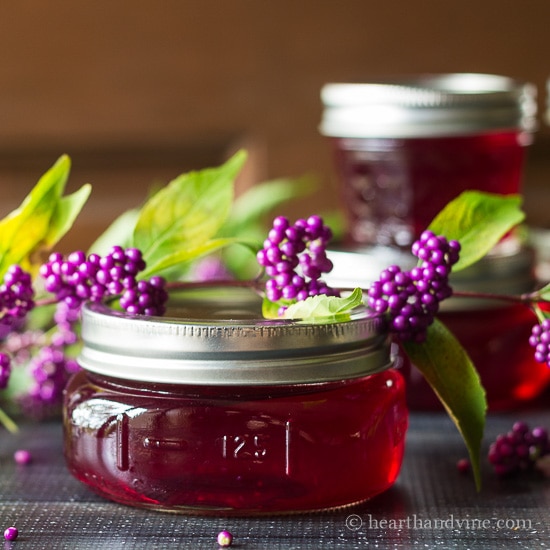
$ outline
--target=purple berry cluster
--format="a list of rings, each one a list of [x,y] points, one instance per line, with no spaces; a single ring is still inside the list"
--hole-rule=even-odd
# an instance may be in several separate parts
[[[531,430],[525,422],[517,421],[508,433],[499,435],[489,448],[488,457],[489,461],[498,475],[505,476],[512,475],[532,468],[540,458],[550,454],[550,442],[547,430],[541,427],[536,427]]]
[[[19,321],[23,320],[26,316],[34,307],[34,291],[30,274],[25,271],[18,265],[12,265],[5,274],[3,283],[0,287],[0,322],[4,329],[11,330]]]
[[[105,297],[121,295],[120,303],[122,307],[132,314],[163,315],[168,294],[164,291],[165,280],[161,277],[152,277],[149,281],[137,280],[137,274],[145,268],[145,263],[139,250],[135,248],[124,249],[115,245],[106,256],[91,254],[87,257],[83,251],[72,252],[65,260],[62,254],[56,252],[50,256],[49,261],[41,266],[40,273],[45,282],[45,289],[55,295],[58,301],[63,301],[72,309],[76,309],[87,300],[99,302]]]
[[[332,232],[320,216],[314,215],[306,219],[299,219],[292,225],[285,216],[276,217],[261,250],[257,254],[258,263],[265,268],[265,272],[270,278],[266,283],[266,296],[270,301],[275,302],[282,300],[291,302],[304,300],[308,297],[322,294],[335,296],[339,293],[327,285],[321,278],[322,274],[330,272],[333,266],[326,254],[327,243],[332,239]]]
[[[38,403],[42,403],[46,405],[54,405],[60,401],[62,393],[68,379],[71,374],[78,371],[79,367],[76,361],[65,354],[63,349],[56,346],[45,346],[40,349],[38,353],[31,361],[30,370],[34,382],[28,393],[28,399],[34,401],[35,408]]]
[[[540,363],[545,363],[550,367],[550,318],[547,318],[540,323],[534,326],[529,340],[530,345],[534,348],[534,356],[536,361]]]
[[[389,313],[389,328],[399,341],[425,341],[427,328],[433,321],[439,309],[440,302],[452,295],[452,289],[449,283],[449,277],[453,265],[458,261],[460,249],[459,241],[449,240],[442,236],[436,236],[432,231],[424,231],[412,247],[412,253],[420,260],[419,265],[408,271],[403,271],[399,266],[393,265],[382,271],[378,280],[371,285],[368,292],[368,305],[378,313]]]
[[[51,253],[47,263],[42,265],[39,272],[43,279],[45,290],[55,295],[57,304],[54,316],[55,329],[51,332],[48,343],[43,339],[36,354],[30,358],[29,367],[32,383],[29,392],[20,398],[20,406],[29,417],[44,418],[57,411],[63,390],[70,376],[80,368],[66,349],[78,341],[77,328],[82,304],[86,301],[99,302],[106,298],[118,296],[121,307],[131,314],[163,315],[168,294],[165,289],[165,280],[160,277],[152,277],[148,280],[138,280],[137,276],[146,266],[139,249],[114,246],[105,257],[94,254],[87,255],[81,251],[73,252],[65,259],[61,253]],[[36,346],[36,338],[32,338],[26,345],[25,332],[19,334],[20,348],[29,349]]]

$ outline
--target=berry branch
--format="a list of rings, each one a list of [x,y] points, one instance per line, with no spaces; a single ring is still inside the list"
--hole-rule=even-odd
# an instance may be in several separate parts
[[[200,286],[241,286],[251,288],[263,297],[264,316],[285,318],[325,316],[330,312],[346,313],[359,304],[368,306],[387,321],[387,330],[403,347],[444,403],[467,444],[479,487],[478,453],[485,420],[486,400],[476,371],[461,345],[437,320],[440,303],[453,295],[449,275],[479,260],[523,219],[518,198],[467,192],[450,203],[411,247],[419,265],[406,272],[396,265],[387,267],[363,294],[359,288],[342,298],[343,290],[332,288],[322,279],[333,267],[326,250],[333,234],[320,216],[314,215],[292,223],[285,217],[277,216],[262,245],[234,235],[224,235],[223,225],[231,209],[234,181],[247,155],[240,151],[220,167],[179,176],[136,211],[122,216],[99,238],[100,249],[87,254],[80,250],[65,257],[55,251],[41,267],[32,262],[57,242],[71,226],[89,193],[89,185],[69,197],[61,197],[71,163],[64,156],[41,179],[22,206],[0,223],[0,340],[0,389],[13,397],[13,382],[20,377],[14,366],[26,363],[31,381],[16,398],[27,415],[38,417],[57,405],[69,376],[79,368],[74,356],[79,344],[80,309],[85,302],[107,302],[133,315],[163,315],[170,290]],[[262,273],[256,278],[245,280],[185,281],[188,265],[236,243],[254,251]],[[537,360],[550,363],[550,322],[543,306],[550,301],[549,287],[531,294],[514,297],[474,293],[457,293],[453,296],[478,297],[520,302],[535,311],[539,320],[530,339]],[[26,324],[41,310],[52,310],[51,320],[38,331]],[[9,431],[17,429],[10,417],[0,408],[0,421]],[[125,247],[112,246],[112,242],[125,243]],[[34,285],[42,291],[36,296]]]

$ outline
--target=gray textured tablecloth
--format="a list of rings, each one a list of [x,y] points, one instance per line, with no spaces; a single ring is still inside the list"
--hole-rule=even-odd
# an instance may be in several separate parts
[[[0,433],[0,530],[15,524],[21,533],[15,542],[4,542],[4,550],[33,550],[168,549],[172,548],[217,549],[216,536],[221,529],[228,529],[234,534],[234,549],[356,549],[368,548],[400,550],[405,549],[550,549],[550,481],[531,476],[502,480],[494,475],[489,464],[484,460],[482,493],[476,493],[470,474],[459,474],[456,461],[467,454],[458,432],[444,413],[412,414],[403,469],[393,489],[361,506],[327,513],[278,517],[246,518],[210,518],[168,514],[131,508],[103,500],[71,477],[65,467],[62,455],[61,423],[34,424],[24,425],[17,436]],[[527,413],[491,415],[488,420],[484,454],[491,439],[498,433],[508,430],[516,419],[524,419],[529,423],[550,426],[550,409]],[[29,449],[34,457],[33,463],[25,466],[15,464],[12,453],[19,448]]]

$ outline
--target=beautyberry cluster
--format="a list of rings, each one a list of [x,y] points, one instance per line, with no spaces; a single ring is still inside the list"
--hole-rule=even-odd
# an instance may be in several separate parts
[[[550,442],[547,430],[541,427],[536,427],[531,430],[525,422],[516,422],[508,433],[499,435],[496,439],[490,446],[488,456],[489,461],[493,466],[496,473],[502,476],[512,475],[531,468],[536,465],[537,461],[550,453]]]
[[[4,280],[0,288],[0,323],[2,326],[2,337],[13,328],[18,322],[22,321],[35,305],[34,300],[34,291],[30,274],[25,271],[18,265],[12,265],[7,271],[4,276]]]
[[[327,243],[332,239],[332,232],[320,216],[314,215],[306,219],[299,219],[292,225],[285,216],[276,217],[261,250],[257,254],[258,263],[265,268],[265,272],[270,278],[266,283],[266,297],[273,302],[277,302],[281,300],[296,301],[302,301],[308,297],[322,294],[335,296],[339,294],[336,290],[329,287],[321,278],[322,274],[330,272],[334,266],[326,254]]]
[[[58,301],[63,301],[72,309],[76,309],[85,301],[101,301],[104,297],[121,295],[121,307],[134,314],[160,315],[164,313],[167,294],[164,288],[165,280],[161,277],[152,277],[149,281],[137,280],[137,274],[146,267],[140,250],[135,248],[124,249],[115,245],[106,256],[91,254],[87,257],[83,251],[72,252],[65,260],[62,254],[56,253],[51,255],[48,262],[42,265],[40,272],[45,281],[45,289],[55,295]]]
[[[55,405],[60,401],[63,390],[70,375],[78,371],[79,367],[75,359],[66,356],[62,348],[53,345],[42,347],[37,354],[31,361],[30,370],[34,382],[27,395],[27,412],[32,413],[28,408],[29,403],[32,401],[36,410],[38,404],[51,405]],[[36,414],[30,414],[33,416],[39,416]]]
[[[382,271],[378,280],[371,285],[368,292],[368,305],[374,310],[380,313],[389,313],[389,328],[399,341],[425,341],[427,328],[433,321],[439,309],[440,302],[452,295],[452,289],[449,283],[449,277],[453,265],[458,261],[460,249],[459,241],[449,240],[442,236],[436,236],[432,231],[424,231],[412,247],[412,253],[420,260],[419,265],[408,271],[403,271],[399,266],[393,265]]]
[[[547,318],[540,323],[534,326],[529,340],[530,345],[534,348],[534,355],[536,362],[545,363],[550,367],[550,318]]]

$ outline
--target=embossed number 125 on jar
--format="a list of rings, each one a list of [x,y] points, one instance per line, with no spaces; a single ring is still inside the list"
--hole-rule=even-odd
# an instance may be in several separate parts
[[[165,511],[210,514],[262,514],[329,509],[359,503],[389,488],[397,478],[401,465],[408,419],[403,379],[392,367],[388,337],[379,331],[379,319],[366,309],[355,313],[348,322],[317,324],[260,319],[260,300],[248,290],[227,289],[194,291],[181,294],[164,318],[132,317],[99,305],[87,306],[83,311],[81,370],[67,386],[64,409],[65,458],[72,474],[99,494],[120,503]]]

